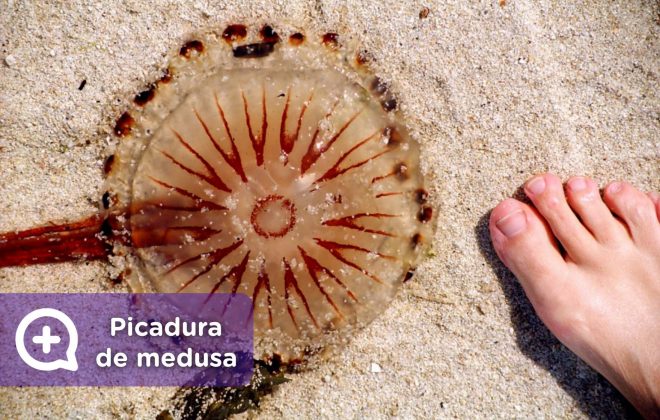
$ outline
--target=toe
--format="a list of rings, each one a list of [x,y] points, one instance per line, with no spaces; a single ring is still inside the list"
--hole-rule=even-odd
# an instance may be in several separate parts
[[[612,212],[619,216],[628,228],[632,237],[635,242],[642,242],[657,241],[660,234],[660,227],[657,216],[656,207],[650,197],[638,190],[626,182],[612,182],[605,188],[604,197],[605,202]]]
[[[655,206],[657,218],[660,223],[660,194],[653,192],[649,193],[648,194]]]
[[[500,258],[519,280],[530,300],[536,309],[553,304],[552,300],[562,295],[563,283],[567,277],[565,273],[567,266],[558,249],[550,229],[537,212],[529,206],[513,199],[507,199],[499,204],[492,212],[490,217],[489,226],[492,242],[497,253]]]
[[[586,255],[590,255],[588,251],[592,249],[595,241],[592,235],[582,224],[567,203],[562,184],[556,176],[551,174],[545,174],[534,177],[525,184],[525,192],[541,215],[545,218],[554,234],[574,261],[579,262]]]
[[[616,241],[627,237],[627,232],[620,222],[616,220],[609,209],[602,200],[597,183],[591,179],[584,177],[571,177],[567,183],[566,194],[570,207],[578,214],[582,222],[599,242],[607,243]]]

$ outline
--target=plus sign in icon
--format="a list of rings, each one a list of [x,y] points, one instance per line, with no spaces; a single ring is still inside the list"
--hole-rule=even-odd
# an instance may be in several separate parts
[[[75,356],[78,342],[78,335],[77,330],[73,322],[64,312],[51,308],[41,308],[28,313],[20,322],[16,331],[15,338],[16,349],[20,357],[26,364],[34,369],[41,371],[53,371],[59,369],[63,369],[77,372],[78,366]],[[38,360],[30,354],[25,345],[25,335],[28,328],[33,322],[43,318],[52,318],[62,323],[66,329],[68,337],[68,347],[66,353],[66,359],[60,359],[46,362]],[[32,343],[41,345],[42,354],[49,354],[53,344],[57,344],[62,341],[62,337],[51,334],[51,327],[45,324],[41,330],[41,334],[32,337]]]
[[[61,338],[58,336],[52,336],[50,327],[46,325],[42,327],[42,334],[38,336],[34,336],[32,339],[33,343],[42,345],[42,350],[44,354],[49,354],[51,350],[51,344],[57,344],[61,342]]]

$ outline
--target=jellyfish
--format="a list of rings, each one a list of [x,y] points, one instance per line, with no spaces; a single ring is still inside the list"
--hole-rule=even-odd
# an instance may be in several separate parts
[[[134,97],[130,108],[117,119],[113,130],[119,145],[105,163],[106,182],[99,212],[83,220],[0,234],[0,267],[81,259],[120,258],[125,266],[123,277],[132,292],[183,293],[242,293],[252,298],[256,358],[266,359],[276,357],[285,363],[297,362],[345,340],[351,330],[365,326],[387,307],[402,283],[410,278],[433,234],[433,212],[420,168],[418,143],[410,136],[390,86],[370,71],[370,55],[332,33],[311,37],[295,31],[284,37],[267,24],[255,32],[242,25],[231,25],[220,32],[210,31],[191,38],[173,53],[163,76]]]

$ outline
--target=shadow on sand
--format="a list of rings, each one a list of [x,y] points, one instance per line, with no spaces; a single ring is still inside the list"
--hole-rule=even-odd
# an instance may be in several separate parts
[[[481,253],[485,258],[498,278],[510,310],[510,315],[518,346],[522,353],[551,374],[557,382],[575,401],[580,409],[591,418],[640,418],[635,410],[609,382],[583,362],[555,338],[536,315],[531,304],[527,299],[521,286],[511,272],[501,263],[492,246],[488,229],[489,212],[481,217],[475,231]],[[521,199],[520,194],[516,194],[516,198]]]

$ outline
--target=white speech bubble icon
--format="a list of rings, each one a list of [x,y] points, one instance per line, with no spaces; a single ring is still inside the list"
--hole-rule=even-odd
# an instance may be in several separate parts
[[[22,360],[29,366],[40,371],[53,371],[59,369],[63,369],[71,371],[77,371],[78,365],[75,357],[75,353],[78,343],[78,335],[77,330],[72,320],[64,313],[58,310],[50,308],[41,308],[31,312],[24,317],[19,324],[15,336],[15,342],[18,353]],[[34,359],[29,353],[26,348],[24,340],[25,333],[29,325],[36,320],[45,317],[54,318],[61,322],[65,326],[69,339],[69,343],[66,353],[66,359],[60,359],[49,362],[44,362]],[[47,337],[40,337],[40,340],[32,339],[36,343],[48,343],[50,338],[56,338],[50,336],[50,327],[44,327],[44,335]],[[50,344],[43,346],[44,354],[49,352]],[[61,339],[57,336],[57,341],[49,341],[56,343]]]

